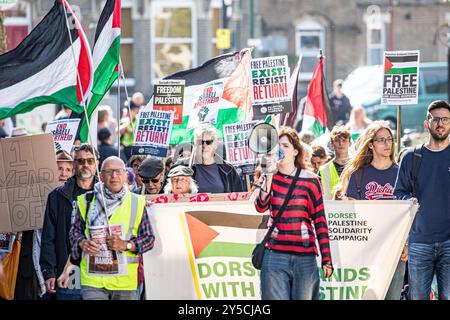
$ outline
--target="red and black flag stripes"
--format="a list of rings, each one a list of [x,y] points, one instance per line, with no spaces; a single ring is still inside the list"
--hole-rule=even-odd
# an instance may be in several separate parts
[[[92,59],[86,35],[78,19],[68,4],[66,0],[57,0],[49,12],[24,40],[13,50],[0,56],[0,119],[21,113],[26,113],[38,106],[49,103],[62,104],[77,112],[81,112],[83,108],[81,103],[90,89],[92,81]],[[66,12],[69,20],[66,22]]]

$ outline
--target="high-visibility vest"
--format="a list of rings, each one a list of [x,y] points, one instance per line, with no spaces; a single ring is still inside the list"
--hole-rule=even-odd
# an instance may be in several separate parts
[[[323,192],[323,199],[326,200],[331,200],[334,198],[336,185],[337,186],[339,183],[339,175],[335,166],[333,160],[332,160],[327,163],[327,164],[320,168],[320,173]]]
[[[87,270],[87,257],[84,253],[80,264],[81,278],[81,285],[99,288],[104,288],[110,290],[136,290],[138,277],[138,255],[126,250],[127,264],[127,275],[113,276],[98,276],[88,275]],[[126,233],[124,240],[128,240],[132,237],[138,235],[138,231],[145,207],[145,197],[128,192],[124,200],[120,206],[114,210],[109,220],[109,225],[122,224]],[[78,207],[82,218],[86,224],[85,233],[87,237],[89,232],[86,221],[86,193],[77,197]],[[95,195],[89,209],[90,211],[95,199]]]

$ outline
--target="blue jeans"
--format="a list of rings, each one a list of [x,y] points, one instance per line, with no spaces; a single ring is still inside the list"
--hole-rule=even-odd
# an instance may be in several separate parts
[[[404,281],[405,274],[406,264],[405,262],[399,261],[392,279],[388,290],[386,295],[385,300],[400,300]]]
[[[297,255],[278,252],[266,249],[260,274],[261,286],[261,298],[264,300],[319,300],[319,285],[320,281],[317,263],[315,255]]]
[[[56,291],[56,299],[59,300],[82,300],[81,291],[81,289],[75,289],[61,288],[57,288]]]
[[[438,289],[438,295],[440,300],[450,300],[450,240],[433,244],[417,243],[409,243],[408,277],[409,287],[409,299],[414,300],[430,300],[430,295],[431,285],[434,274],[436,274]]]

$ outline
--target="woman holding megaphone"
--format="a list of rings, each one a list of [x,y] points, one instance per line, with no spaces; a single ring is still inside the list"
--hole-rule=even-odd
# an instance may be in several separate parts
[[[297,133],[293,128],[281,128],[279,135],[279,152],[282,156],[281,160],[275,161],[273,157],[267,161],[266,171],[258,181],[260,191],[255,200],[256,210],[261,213],[270,210],[269,230],[264,243],[265,248],[262,260],[260,277],[261,283],[261,296],[263,300],[281,299],[286,300],[319,300],[319,270],[316,259],[318,252],[316,245],[317,237],[321,254],[321,265],[324,278],[329,278],[333,272],[327,223],[324,208],[320,183],[316,175],[308,169],[304,157],[304,152]]]

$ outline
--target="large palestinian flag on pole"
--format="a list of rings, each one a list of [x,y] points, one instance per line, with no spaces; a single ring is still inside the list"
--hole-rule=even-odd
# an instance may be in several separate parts
[[[78,113],[83,111],[83,100],[90,89],[92,81],[92,59],[86,35],[78,19],[66,0],[57,0],[49,12],[24,40],[13,50],[0,56],[0,119],[9,117],[16,114],[29,112],[36,107],[46,104],[62,104]]]
[[[120,60],[120,44],[121,22],[121,0],[107,0],[99,19],[97,26],[93,51],[94,76],[92,89],[89,97],[87,110],[89,121],[90,121],[93,113],[107,92],[118,77],[118,68]],[[80,131],[80,141],[87,142],[88,126],[84,117],[82,117],[82,125]]]
[[[326,132],[330,123],[332,123],[331,118],[331,110],[325,82],[323,70],[324,66],[322,56],[320,56],[308,88],[307,98],[304,110],[304,114],[301,132],[307,130],[312,132],[315,136],[317,138]]]
[[[210,123],[214,124],[218,131],[218,138],[222,138],[222,125],[229,124],[245,120],[251,116],[251,102],[249,93],[248,68],[248,62],[251,58],[251,53],[249,49],[245,49],[240,52],[236,52],[222,55],[205,62],[202,66],[173,74],[165,78],[166,80],[175,79],[185,79],[184,101],[182,123],[178,125],[173,125],[170,144],[179,144],[193,141],[193,127],[202,122],[207,122],[211,119]],[[146,108],[152,108],[153,100],[152,98]]]

